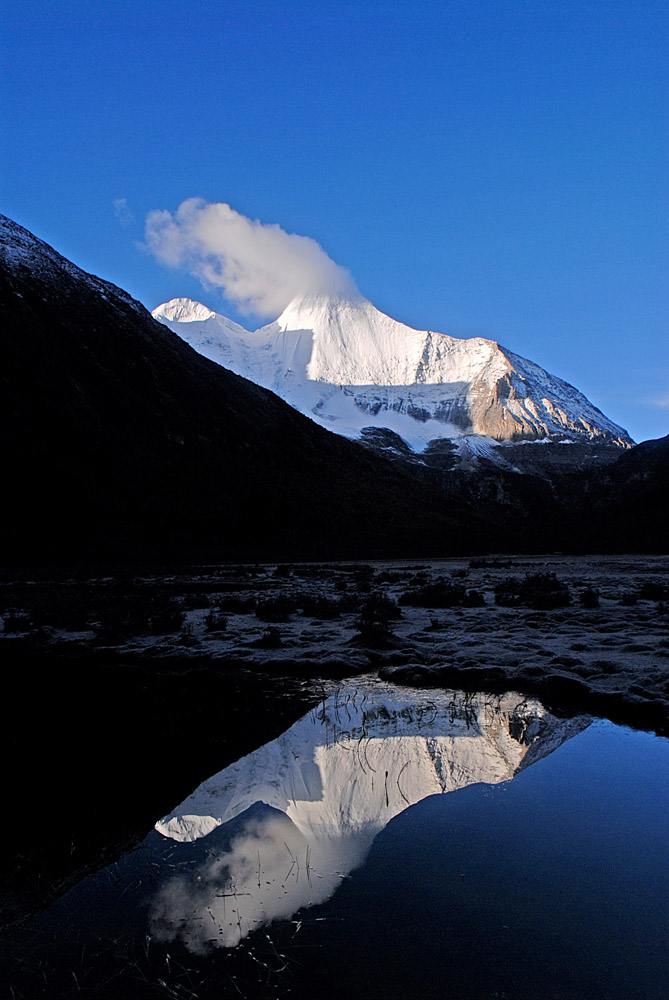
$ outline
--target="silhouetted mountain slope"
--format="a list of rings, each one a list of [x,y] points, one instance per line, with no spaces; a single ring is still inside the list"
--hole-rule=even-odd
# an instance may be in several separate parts
[[[659,439],[645,441],[626,452],[607,469],[599,486],[596,478],[591,476],[588,486],[593,503],[592,516],[593,535],[604,545],[614,550],[619,546],[624,550],[669,553],[669,434]]]
[[[2,449],[6,486],[2,496],[0,536],[6,559],[23,561],[87,557],[219,558],[286,555],[291,558],[469,550],[488,547],[492,541],[479,518],[448,507],[439,491],[378,456],[313,424],[277,397],[205,359],[151,317],[143,307],[114,286],[84,273],[22,228],[0,216],[0,257]]]

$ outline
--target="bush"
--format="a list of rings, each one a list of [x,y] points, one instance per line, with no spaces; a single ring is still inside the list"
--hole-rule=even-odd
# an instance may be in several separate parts
[[[300,578],[310,578],[315,579],[330,578],[332,574],[332,569],[326,565],[322,564],[302,564],[295,568],[295,570]]]
[[[141,634],[145,634],[149,626],[146,617],[140,614],[139,610],[128,601],[127,605],[119,605],[105,608],[95,628],[98,640],[104,645],[120,645]]]
[[[111,593],[100,611],[96,630],[100,639],[106,642],[121,642],[140,635],[163,635],[181,631],[184,624],[185,617],[182,605],[179,599],[159,591],[148,592],[143,589],[127,591],[123,594]]]
[[[376,593],[365,599],[360,608],[360,621],[371,622],[386,622],[402,618],[402,613],[396,602],[383,594]]]
[[[485,606],[485,598],[482,592],[472,589],[466,591],[465,598],[462,603],[462,607],[478,607]]]
[[[344,569],[358,578],[363,579],[370,579],[374,576],[375,570],[373,566],[368,564],[352,564]]]
[[[21,612],[10,612],[4,616],[3,628],[4,632],[25,632],[31,629],[32,625],[32,621],[29,615]]]
[[[181,646],[190,647],[197,645],[197,640],[193,633],[192,626],[186,625],[183,630],[177,641]]]
[[[204,624],[207,631],[217,632],[226,631],[228,623],[227,617],[221,613],[220,608],[212,608],[204,618]]]
[[[206,607],[210,604],[210,598],[206,595],[199,593],[193,593],[191,594],[187,594],[181,597],[180,602],[181,607],[184,612],[196,610],[199,610]]]
[[[297,611],[298,603],[295,597],[287,595],[276,595],[278,596],[256,600],[255,613],[260,620],[268,622],[285,622]]]
[[[511,559],[503,560],[496,558],[491,558],[489,559],[484,557],[482,558],[474,558],[470,559],[469,564],[470,569],[485,569],[492,568],[496,569],[501,568],[513,568],[516,564]]]
[[[359,634],[358,641],[367,645],[380,647],[386,644],[392,633],[388,623],[402,617],[402,611],[395,602],[383,594],[373,594],[362,603],[359,616],[355,624]]]
[[[467,590],[463,585],[445,580],[440,580],[403,593],[399,599],[399,604],[403,606],[423,607],[428,608],[472,607],[483,606],[486,601],[480,592],[473,590]]]
[[[88,630],[90,621],[96,619],[92,606],[91,595],[89,589],[71,588],[59,588],[52,592],[41,595],[36,607],[33,611],[40,625],[74,632]]]
[[[554,573],[527,574],[523,579],[515,578],[508,578],[498,584],[495,588],[495,601],[497,605],[510,607],[523,606],[538,610],[545,610],[570,605],[571,599],[567,585],[556,577]]]
[[[261,637],[252,644],[258,648],[269,649],[275,649],[281,647],[283,643],[280,630],[274,626],[265,630],[265,631]]]
[[[147,627],[149,634],[162,635],[181,631],[184,623],[184,613],[180,605],[175,598],[160,595],[156,595],[150,599],[146,609]]]
[[[669,586],[663,584],[655,581],[645,581],[639,589],[639,597],[646,600],[663,601],[669,599]]]
[[[319,595],[304,595],[301,600],[301,606],[304,615],[323,621],[331,620],[339,617],[341,609],[341,604],[339,600],[329,598]]]
[[[591,609],[598,608],[600,604],[599,593],[596,588],[588,587],[579,594],[579,600],[583,607]]]
[[[218,600],[218,606],[220,611],[224,611],[228,613],[236,613],[241,614],[250,613],[254,611],[256,607],[256,600],[252,597],[242,597],[235,594],[222,595]]]

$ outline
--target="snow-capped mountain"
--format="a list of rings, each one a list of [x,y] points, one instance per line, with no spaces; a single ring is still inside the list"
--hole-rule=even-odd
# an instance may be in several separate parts
[[[253,928],[329,898],[349,873],[363,864],[376,835],[397,815],[428,796],[445,794],[478,782],[493,784],[505,781],[554,750],[589,724],[588,716],[558,721],[538,701],[510,693],[497,697],[450,691],[417,691],[378,684],[343,687],[293,725],[286,733],[204,782],[179,807],[155,825],[158,832],[180,843],[198,841],[258,803],[271,807],[260,815],[253,813],[225,856],[212,851],[213,860],[198,871],[195,885],[168,883],[153,904],[153,918],[164,937],[179,936],[192,946],[198,947],[203,912],[214,922],[217,945],[233,946]],[[209,922],[203,928],[211,939]]]
[[[364,427],[388,427],[418,449],[432,439],[479,435],[497,442],[552,440],[592,441],[623,446],[632,444],[627,432],[612,422],[574,387],[493,341],[478,337],[463,339],[436,332],[415,330],[384,315],[363,297],[314,296],[293,300],[275,322],[251,332],[193,300],[178,298],[157,307],[152,314],[203,355],[281,396],[298,410],[332,430],[356,438]]]

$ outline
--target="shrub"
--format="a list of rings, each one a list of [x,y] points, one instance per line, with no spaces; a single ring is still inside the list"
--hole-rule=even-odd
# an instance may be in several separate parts
[[[349,573],[353,574],[356,578],[365,579],[371,579],[374,575],[375,571],[374,567],[368,564],[351,564],[347,569]]]
[[[331,577],[332,573],[332,569],[326,565],[322,564],[313,564],[309,565],[303,564],[295,568],[301,578],[314,578],[318,579]]]
[[[402,618],[402,613],[396,602],[384,594],[376,593],[365,599],[360,608],[360,621],[386,622]]]
[[[274,572],[274,576],[281,578],[289,578],[293,576],[294,568],[290,565],[284,564],[280,564],[276,566]]]
[[[507,568],[512,568],[517,564],[510,560],[502,560],[498,558],[474,558],[470,559],[469,564],[470,569]]]
[[[295,597],[288,595],[276,595],[278,596],[256,600],[255,613],[260,620],[268,622],[282,622],[286,621],[297,611],[298,603]]]
[[[480,592],[473,590],[467,590],[463,585],[445,580],[440,580],[403,593],[399,599],[399,604],[403,606],[423,607],[430,608],[471,607],[482,606],[486,601]]]
[[[323,621],[335,619],[339,616],[341,609],[341,604],[339,600],[325,597],[320,595],[304,595],[301,600],[302,611],[304,615]]]
[[[193,593],[182,596],[180,600],[181,607],[184,612],[201,609],[208,606],[210,602],[210,598],[203,594]]]
[[[183,630],[177,641],[181,645],[187,647],[195,646],[197,644],[197,640],[193,633],[192,626],[186,625]]]
[[[175,598],[159,595],[155,595],[149,602],[146,608],[147,626],[149,634],[162,635],[181,631],[184,623],[184,613],[180,605]]]
[[[556,577],[554,573],[527,574],[523,579],[509,577],[495,586],[495,601],[497,605],[510,607],[523,606],[538,610],[545,610],[570,605],[571,599],[567,585]]]
[[[258,648],[271,649],[282,647],[282,639],[280,630],[277,627],[273,626],[265,630],[265,631],[260,638],[252,644]]]
[[[70,631],[82,631],[88,629],[90,621],[95,618],[91,603],[91,596],[88,590],[69,588],[59,588],[52,592],[42,595],[33,613],[37,613],[39,624],[45,626]]]
[[[142,633],[147,631],[147,620],[139,614],[137,610],[130,607],[118,606],[114,608],[106,608],[95,628],[98,640],[104,645],[119,645]]]
[[[645,581],[639,589],[639,597],[646,600],[663,601],[669,599],[669,586],[656,581]]]
[[[205,617],[204,620],[205,627],[207,631],[217,632],[226,631],[228,623],[227,617],[221,613],[220,608],[212,608]]]
[[[355,624],[359,634],[358,641],[367,645],[380,647],[386,644],[392,633],[388,623],[402,617],[402,611],[395,602],[383,594],[373,594],[362,603],[359,616]]]
[[[236,613],[241,614],[250,613],[255,610],[257,601],[252,597],[244,597],[234,594],[222,595],[218,600],[218,606],[220,611],[224,611],[228,613]]]
[[[3,628],[4,632],[27,632],[32,626],[32,621],[29,615],[21,612],[10,612],[4,616]]]
[[[588,587],[579,594],[579,600],[583,607],[591,609],[599,607],[600,603],[598,590],[592,587]]]

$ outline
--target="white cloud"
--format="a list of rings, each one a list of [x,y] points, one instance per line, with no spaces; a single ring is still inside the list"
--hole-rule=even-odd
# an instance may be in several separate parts
[[[234,302],[244,311],[275,318],[296,297],[311,294],[351,295],[357,291],[350,273],[333,261],[316,241],[308,237],[287,233],[277,225],[270,225],[249,219],[222,202],[209,204],[197,197],[183,202],[174,214],[162,209],[148,213],[146,224],[146,242],[149,249],[162,264],[177,269],[186,269],[205,285],[221,288],[226,298]]]
[[[134,220],[134,215],[129,206],[126,198],[115,198],[112,203],[114,213],[122,226],[129,226]]]

